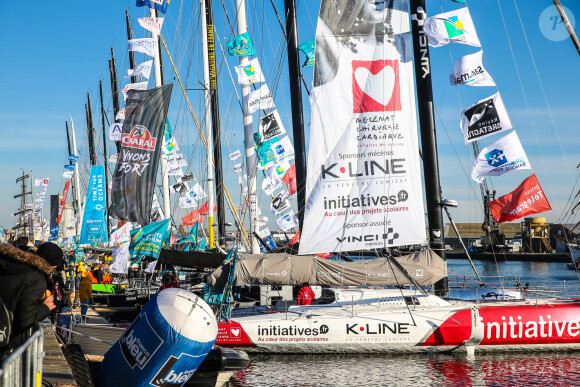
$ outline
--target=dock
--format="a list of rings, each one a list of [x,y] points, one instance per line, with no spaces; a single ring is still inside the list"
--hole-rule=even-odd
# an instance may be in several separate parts
[[[42,372],[42,378],[55,386],[77,386],[73,373],[63,353],[61,346],[56,337],[53,327],[48,326],[43,327],[44,335],[44,349],[45,355],[43,359]]]

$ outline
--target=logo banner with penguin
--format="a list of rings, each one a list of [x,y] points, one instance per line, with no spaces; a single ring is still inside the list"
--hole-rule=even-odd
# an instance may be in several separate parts
[[[129,91],[129,96],[126,107],[126,118],[123,125],[121,148],[112,181],[110,215],[120,220],[137,222],[143,225],[149,224],[156,178],[163,139],[163,134],[172,88],[172,83],[151,90],[139,91]]]

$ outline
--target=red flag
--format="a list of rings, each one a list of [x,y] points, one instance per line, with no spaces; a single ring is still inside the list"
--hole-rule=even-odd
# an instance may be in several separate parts
[[[327,258],[331,257],[333,255],[330,253],[320,253],[316,254],[317,257],[326,259]]]
[[[209,211],[209,205],[207,201],[201,206],[201,207],[193,211],[189,214],[185,216],[182,220],[184,226],[193,225],[197,222],[199,221],[200,223],[204,221],[202,217],[204,215],[208,215]],[[217,206],[214,206],[214,213],[217,209]]]
[[[298,242],[299,242],[300,238],[300,233],[299,235],[300,230],[297,230],[295,234],[291,240],[288,245],[290,246]]]
[[[492,213],[493,218],[499,223],[516,220],[522,217],[539,213],[551,210],[551,206],[547,200],[535,174],[533,174],[524,180],[514,191],[491,202],[488,205]]]
[[[295,164],[294,164],[286,171],[281,180],[286,183],[288,191],[291,196],[296,194],[297,192],[296,171]]]
[[[70,184],[70,180],[69,180],[67,181],[66,181],[61,200],[59,204],[58,213],[58,215],[56,219],[57,224],[60,223],[61,217],[63,212],[67,197],[69,189]]]

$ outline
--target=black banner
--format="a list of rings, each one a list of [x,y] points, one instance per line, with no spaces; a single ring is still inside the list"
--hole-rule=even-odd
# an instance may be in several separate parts
[[[131,221],[146,225],[150,223],[150,217],[157,170],[163,142],[164,126],[167,115],[172,89],[172,83],[154,89],[141,91],[130,89],[126,103],[126,118],[123,125],[121,141],[121,147],[112,181],[112,203],[109,210],[111,216],[124,221]]]

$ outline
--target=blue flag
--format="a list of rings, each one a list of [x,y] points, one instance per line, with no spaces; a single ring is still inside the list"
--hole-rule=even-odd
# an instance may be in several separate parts
[[[314,65],[315,51],[314,53],[315,45],[315,40],[311,40],[301,44],[298,48],[301,51],[305,54],[306,54],[307,58],[302,67],[313,67]]]
[[[466,4],[465,1],[466,0],[451,0],[457,3],[464,4]]]
[[[152,8],[157,10],[163,13],[166,13],[170,0],[136,0],[136,6],[140,7],[145,6],[149,6],[149,8]]]
[[[164,219],[166,220],[150,224],[130,232],[131,238],[129,250],[131,256],[148,256],[157,259],[159,255],[163,242],[168,231],[168,227],[170,219]]]
[[[105,173],[104,166],[92,166],[84,212],[79,244],[85,244],[104,243],[108,242],[107,228],[105,216],[106,212],[106,198]]]
[[[188,236],[185,240],[185,242],[192,242],[195,244],[197,244],[198,229],[200,227],[198,226],[199,222],[196,222],[192,228]]]
[[[251,56],[256,55],[248,32],[247,32],[233,38],[227,42],[228,52],[231,56]]]
[[[72,162],[73,165],[77,163],[78,161],[78,156],[77,156],[73,154],[69,154],[69,162]]]
[[[206,241],[204,237],[196,246],[195,249],[195,251],[199,251],[206,250]]]
[[[75,167],[74,165],[64,165],[64,169],[70,171],[74,171]]]

